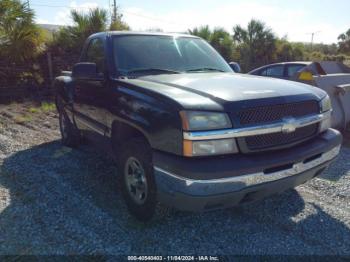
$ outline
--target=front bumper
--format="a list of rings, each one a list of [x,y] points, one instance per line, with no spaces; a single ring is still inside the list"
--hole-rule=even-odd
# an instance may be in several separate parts
[[[271,153],[251,155],[234,155],[222,157],[198,159],[183,158],[156,152],[154,154],[154,170],[160,201],[167,205],[175,207],[181,210],[199,211],[223,208],[259,199],[271,194],[280,192],[306,182],[321,173],[339,153],[342,138],[340,132],[330,129],[318,137],[300,146]]]

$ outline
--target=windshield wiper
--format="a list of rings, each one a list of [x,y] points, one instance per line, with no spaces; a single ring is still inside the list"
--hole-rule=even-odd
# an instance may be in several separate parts
[[[198,68],[186,70],[186,72],[196,72],[211,71],[220,72],[224,72],[226,71],[214,68],[206,67],[202,67],[204,68]]]
[[[167,74],[177,74],[181,73],[181,72],[173,70],[168,69],[154,68],[141,68],[137,69],[134,69],[127,71],[127,75],[137,73],[150,73],[154,72],[158,74],[162,73]]]

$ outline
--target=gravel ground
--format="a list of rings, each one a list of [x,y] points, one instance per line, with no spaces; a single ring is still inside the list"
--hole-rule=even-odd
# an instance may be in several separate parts
[[[93,254],[116,255],[155,254],[208,254],[273,255],[290,254],[313,255],[350,255],[350,148],[343,147],[339,158],[322,176],[292,190],[269,198],[259,202],[226,210],[197,214],[175,211],[168,218],[145,225],[138,222],[129,216],[117,188],[115,176],[116,171],[110,160],[87,145],[73,150],[60,145],[56,112],[33,113],[31,119],[18,119],[18,115],[24,116],[30,106],[13,104],[6,106],[0,106],[0,254],[32,255]]]

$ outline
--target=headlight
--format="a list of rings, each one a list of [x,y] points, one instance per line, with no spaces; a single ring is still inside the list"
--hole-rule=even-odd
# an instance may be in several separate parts
[[[321,112],[323,113],[327,112],[331,112],[332,108],[331,103],[331,101],[328,95],[325,95],[327,96],[323,98],[320,103]],[[324,120],[320,123],[320,132],[322,132],[330,128],[331,126],[331,118],[330,116]]]
[[[320,104],[321,110],[321,112],[325,112],[331,110],[332,108],[331,101],[328,95],[327,95],[321,100]]]
[[[186,131],[212,130],[219,129],[231,128],[232,126],[230,119],[226,113],[209,112],[193,111],[181,111],[180,113],[182,121],[183,129]]]
[[[238,150],[235,139],[222,139],[218,140],[212,140],[196,141],[184,140],[184,155],[187,156],[206,156],[217,155],[234,153],[238,153]]]

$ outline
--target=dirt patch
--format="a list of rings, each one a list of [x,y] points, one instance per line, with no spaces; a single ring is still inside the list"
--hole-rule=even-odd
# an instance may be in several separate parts
[[[0,123],[5,127],[11,127],[15,124],[26,126],[33,129],[43,128],[42,127],[54,130],[57,130],[58,126],[57,115],[56,107],[54,103],[49,101],[37,103],[30,102],[20,103],[12,103],[8,105],[4,105],[0,106]]]

